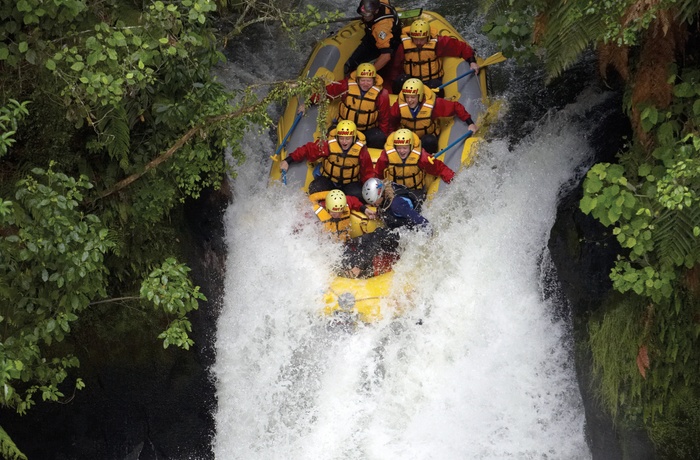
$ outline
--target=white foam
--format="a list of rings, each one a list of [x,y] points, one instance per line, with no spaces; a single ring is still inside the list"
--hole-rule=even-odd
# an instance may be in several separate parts
[[[542,264],[548,262],[547,243],[561,189],[576,177],[590,156],[583,129],[570,118],[600,100],[591,94],[583,102],[542,120],[529,138],[510,150],[503,140],[483,145],[477,164],[459,174],[446,193],[434,200],[423,212],[437,229],[432,240],[416,234],[405,238],[405,252],[396,267],[397,280],[409,283],[412,309],[401,318],[362,328],[353,334],[327,332],[318,318],[322,293],[341,252],[303,214],[307,207],[303,193],[280,186],[268,188],[258,175],[266,173],[261,165],[244,164],[236,181],[236,200],[225,215],[229,250],[224,307],[218,324],[216,373],[219,406],[216,417],[215,455],[220,459],[590,459],[584,436],[584,417],[570,347],[569,326],[542,295]],[[396,298],[407,300],[406,292],[397,289]]]

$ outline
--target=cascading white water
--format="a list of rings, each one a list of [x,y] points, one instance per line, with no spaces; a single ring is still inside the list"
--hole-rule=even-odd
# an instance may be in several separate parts
[[[249,162],[241,166],[234,182],[235,198],[225,217],[229,250],[223,307],[218,321],[216,366],[218,404],[214,448],[217,459],[299,459],[303,460],[358,459],[384,460],[403,459],[590,459],[585,439],[583,410],[574,372],[569,321],[544,295],[542,269],[548,265],[547,239],[554,221],[558,196],[579,177],[591,155],[580,116],[605,97],[593,93],[534,124],[531,135],[509,150],[506,142],[496,139],[482,145],[476,164],[458,174],[453,183],[423,210],[435,229],[432,239],[418,233],[405,236],[402,257],[396,266],[395,297],[387,304],[404,306],[405,314],[349,333],[327,330],[319,313],[323,294],[341,252],[307,215],[310,208],[302,192],[267,184],[269,161],[261,161],[260,144],[272,151],[268,137],[250,135]]]
[[[218,322],[216,375],[218,394],[216,456],[220,459],[577,459],[591,458],[584,437],[584,416],[573,367],[568,323],[548,300],[543,300],[542,263],[547,263],[547,241],[555,216],[558,195],[577,177],[590,156],[583,127],[572,120],[602,98],[592,94],[539,122],[532,134],[509,151],[504,141],[495,140],[481,147],[477,163],[459,174],[451,185],[423,211],[436,229],[432,239],[419,234],[407,235],[402,258],[396,266],[397,280],[396,300],[408,309],[401,317],[361,328],[352,334],[326,330],[318,313],[322,306],[320,297],[341,251],[304,214],[306,200],[300,191],[265,184],[266,165],[249,163],[241,167],[235,183],[235,201],[226,214],[229,254],[224,307]]]

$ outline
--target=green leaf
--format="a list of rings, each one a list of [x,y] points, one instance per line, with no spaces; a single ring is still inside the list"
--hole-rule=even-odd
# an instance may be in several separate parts
[[[47,69],[52,71],[56,69],[56,66],[55,61],[51,60],[53,59],[48,59],[45,64],[45,65]]]
[[[580,204],[580,210],[586,214],[589,214],[592,210],[596,208],[597,204],[597,200],[596,198],[592,198],[586,195],[581,199]]]
[[[617,207],[611,207],[608,211],[607,216],[610,222],[610,223],[614,223],[618,221],[621,215],[621,210]]]
[[[77,72],[83,70],[85,66],[85,65],[83,62],[79,61],[77,62],[75,62],[71,67],[71,69]]]
[[[597,177],[589,174],[584,183],[584,187],[586,192],[590,194],[593,194],[598,192],[602,189],[603,185],[602,181]]]
[[[645,164],[640,165],[638,171],[638,175],[642,177],[646,177],[647,176],[651,173],[652,167],[647,163],[643,163]]]
[[[700,99],[697,99],[693,104],[693,112],[695,116],[700,116]]]
[[[21,12],[27,12],[27,13],[32,11],[32,7],[27,0],[19,0],[16,5],[17,10]]]
[[[653,106],[647,106],[642,112],[640,116],[643,121],[646,120],[652,125],[656,124],[658,120],[658,110]]]
[[[684,97],[695,97],[695,91],[692,84],[685,82],[683,82],[678,85],[674,86],[674,90],[673,91],[675,96],[683,98]]]
[[[19,43],[18,48],[21,53],[26,53],[29,47],[27,42],[25,41],[23,41]]]

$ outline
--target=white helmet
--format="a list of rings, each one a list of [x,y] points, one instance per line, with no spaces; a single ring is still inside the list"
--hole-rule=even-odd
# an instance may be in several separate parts
[[[384,189],[384,185],[382,181],[376,178],[372,178],[367,180],[364,184],[362,188],[362,195],[365,202],[371,205],[375,205],[380,199],[383,195]]]

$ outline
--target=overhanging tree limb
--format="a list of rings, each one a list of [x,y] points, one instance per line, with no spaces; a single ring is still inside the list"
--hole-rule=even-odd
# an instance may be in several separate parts
[[[167,150],[156,158],[147,163],[141,172],[135,173],[118,182],[108,189],[104,191],[99,195],[98,200],[111,195],[125,188],[137,180],[150,170],[156,168],[161,164],[168,160],[194,136],[198,132],[214,124],[230,119],[239,117],[253,112],[262,105],[268,105],[267,97],[259,103],[251,106],[245,107],[235,112],[221,115],[205,119],[202,123],[190,129]]]
[[[257,110],[266,108],[270,103],[286,99],[292,96],[307,96],[312,92],[319,92],[325,88],[325,82],[320,78],[313,78],[310,86],[305,87],[300,80],[294,80],[278,81],[264,84],[276,86],[268,95],[258,102],[251,105],[242,107],[234,112],[208,118],[190,129],[181,137],[166,151],[146,164],[141,172],[134,173],[100,193],[97,199],[105,198],[125,188],[140,178],[149,171],[157,167],[168,160],[198,132],[207,129],[216,124],[227,120],[241,117],[253,113]]]

